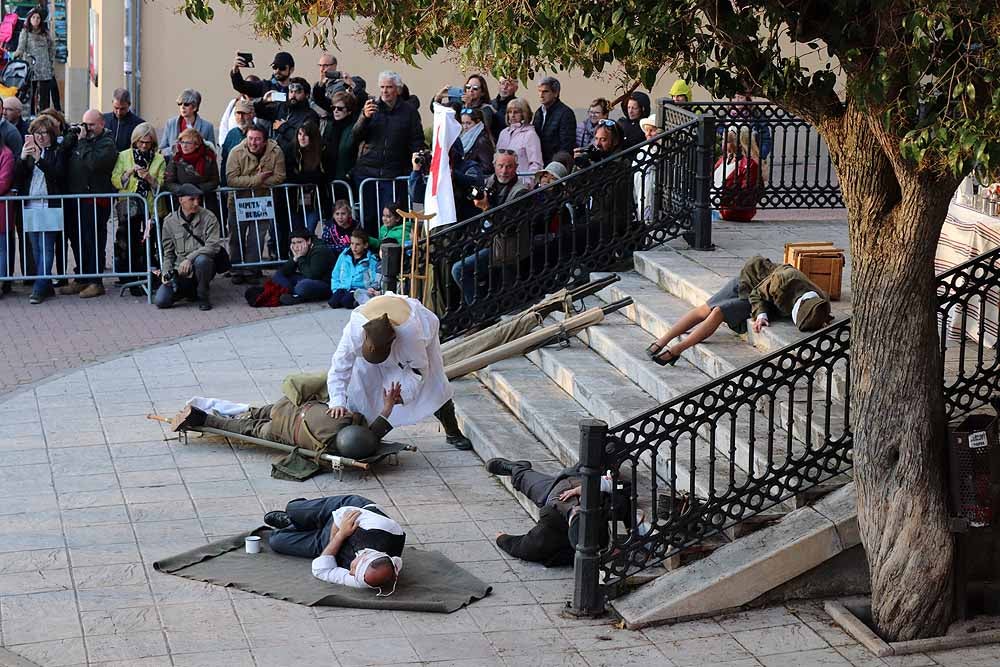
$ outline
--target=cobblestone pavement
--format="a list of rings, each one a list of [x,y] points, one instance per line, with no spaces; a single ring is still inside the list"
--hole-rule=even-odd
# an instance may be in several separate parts
[[[271,455],[249,448],[167,441],[161,424],[143,418],[148,411],[170,414],[196,393],[256,403],[276,398],[284,374],[294,370],[325,368],[348,313],[322,310],[215,331],[93,365],[21,392],[0,403],[0,575],[0,641],[5,649],[44,666],[73,665],[179,666],[431,664],[438,665],[726,665],[730,667],[836,665],[992,665],[1000,662],[1000,652],[992,646],[884,661],[874,658],[830,623],[816,603],[800,603],[640,631],[618,630],[610,620],[580,621],[565,619],[559,613],[572,589],[570,568],[547,569],[506,558],[493,544],[496,531],[524,531],[532,523],[522,508],[485,472],[477,455],[448,448],[434,421],[393,434],[420,449],[402,457],[400,467],[381,467],[367,482],[348,472],[343,482],[328,474],[300,484],[269,478]],[[154,572],[153,561],[259,524],[262,513],[296,497],[323,495],[351,490],[373,498],[406,527],[409,544],[440,551],[493,586],[492,595],[450,615],[305,607]]]
[[[200,312],[194,303],[182,301],[172,309],[160,310],[145,301],[145,297],[119,296],[119,290],[111,280],[106,280],[107,295],[85,300],[75,296],[55,296],[38,305],[29,305],[28,300],[31,288],[17,284],[13,293],[5,295],[0,303],[4,315],[0,320],[0,330],[5,341],[0,350],[0,396],[49,377],[130,351],[231,325],[252,322],[328,306],[320,304],[275,308],[250,308],[242,295],[247,286],[233,286],[227,278],[217,277],[212,284],[213,311]]]

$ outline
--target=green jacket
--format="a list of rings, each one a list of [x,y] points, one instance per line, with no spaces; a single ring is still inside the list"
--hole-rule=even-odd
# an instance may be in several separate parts
[[[783,316],[791,316],[792,308],[799,297],[806,292],[813,291],[826,298],[825,293],[808,279],[802,272],[787,264],[778,265],[763,256],[754,256],[746,262],[739,276],[739,295],[749,299],[752,309],[751,317],[756,318],[759,314],[768,312],[768,305],[772,306]]]
[[[399,224],[394,227],[389,228],[384,225],[380,226],[378,238],[371,238],[369,244],[372,251],[377,251],[382,243],[387,239],[393,239],[397,244],[402,244],[403,224]],[[408,243],[411,239],[413,226],[412,222],[407,224],[408,229],[407,236]]]
[[[172,213],[164,220],[161,235],[163,261],[161,269],[165,274],[173,271],[185,259],[193,261],[198,255],[206,254],[214,258],[222,247],[219,222],[215,215],[205,208],[201,208],[189,224],[193,235],[184,228],[185,221],[181,216],[180,210]],[[193,237],[198,236],[204,241],[204,245]]]
[[[112,174],[112,184],[123,193],[133,193],[137,191],[138,184],[136,176],[130,177],[123,187],[122,177],[125,172],[131,170],[135,164],[133,150],[130,148],[119,152]],[[151,211],[154,196],[158,193],[164,177],[166,166],[165,160],[160,152],[156,151],[149,167],[149,172],[156,182],[156,186],[150,189],[147,198]]]
[[[309,251],[299,259],[289,258],[277,271],[288,278],[298,273],[305,278],[329,283],[336,258],[326,245],[314,241]]]

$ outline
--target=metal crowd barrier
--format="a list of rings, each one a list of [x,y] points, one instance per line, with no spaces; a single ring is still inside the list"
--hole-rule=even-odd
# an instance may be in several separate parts
[[[310,184],[286,184],[252,189],[228,187],[219,188],[204,197],[203,206],[213,212],[220,221],[222,237],[227,240],[227,248],[233,268],[257,270],[277,265],[287,260],[290,256],[289,237],[293,228],[304,226],[316,235],[320,224],[332,220],[332,204],[339,199],[346,199],[354,212],[356,204],[349,183],[339,180],[325,186]],[[178,200],[171,192],[161,192],[154,200],[153,208],[156,222],[157,240],[161,240],[163,220],[178,209]],[[320,189],[329,187],[330,197],[325,203]],[[158,259],[162,264],[162,244],[158,243]]]
[[[115,193],[102,195],[76,194],[38,196],[14,195],[0,197],[7,232],[0,248],[0,281],[32,280],[107,279],[129,280],[125,286],[142,286],[150,301],[151,282],[150,265],[152,253],[146,238],[146,227],[150,217],[147,199],[134,193]],[[124,221],[115,211],[120,205],[128,215]],[[109,223],[116,228],[109,235]]]
[[[367,178],[361,182],[358,189],[359,211],[359,221],[368,234],[377,237],[379,227],[381,223],[381,212],[384,206],[392,202],[404,205],[411,211],[412,205],[408,185],[408,175],[392,178]],[[386,192],[390,183],[393,187],[393,195],[389,196]]]

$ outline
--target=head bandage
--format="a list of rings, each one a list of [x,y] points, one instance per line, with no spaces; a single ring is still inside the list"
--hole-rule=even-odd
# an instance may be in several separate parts
[[[354,575],[355,581],[363,587],[374,588],[378,590],[377,597],[387,597],[393,594],[395,591],[397,581],[402,568],[402,559],[399,557],[390,557],[386,553],[372,549],[363,549],[357,553],[358,562],[355,566]],[[370,586],[365,580],[365,575],[371,564],[381,558],[389,558],[395,571],[395,575],[392,590],[387,593],[383,593],[382,588]]]

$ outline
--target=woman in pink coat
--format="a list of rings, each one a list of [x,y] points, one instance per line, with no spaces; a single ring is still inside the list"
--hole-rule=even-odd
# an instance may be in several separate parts
[[[530,106],[523,98],[513,98],[507,103],[506,117],[507,127],[500,133],[496,146],[497,150],[513,150],[518,159],[518,173],[531,173],[520,180],[529,186],[533,186],[533,175],[543,167],[541,147],[539,138],[531,122],[532,116]]]
[[[8,219],[12,218],[13,209],[8,215],[8,207],[20,206],[20,202],[7,202],[0,207],[0,277],[7,277],[11,274],[9,264],[15,259],[8,256],[7,236],[8,232]],[[6,146],[0,138],[0,196],[7,196],[12,188],[14,176],[15,157],[10,147]]]

